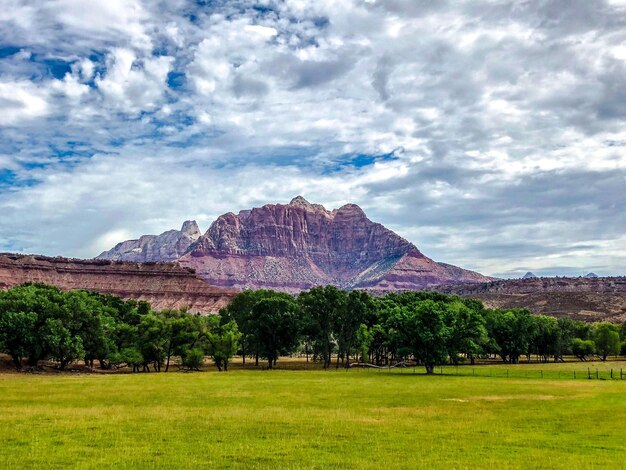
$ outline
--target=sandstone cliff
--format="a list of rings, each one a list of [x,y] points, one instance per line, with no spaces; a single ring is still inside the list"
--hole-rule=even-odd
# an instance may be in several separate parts
[[[230,289],[212,287],[202,280],[196,277],[193,271],[173,263],[136,263],[102,260],[83,260],[7,254],[0,254],[0,289],[7,289],[26,282],[40,282],[56,286],[64,290],[83,289],[117,295],[123,298],[148,301],[155,309],[176,308],[188,307],[193,313],[214,313],[227,304],[236,292]]]
[[[347,204],[332,212],[317,204],[311,204],[299,195],[288,204],[271,204],[234,214],[230,212],[219,217],[179,260],[180,264],[192,268],[211,285],[240,288],[270,288],[292,292],[297,292],[317,285],[332,284],[342,288],[362,288],[380,292],[418,289],[436,285],[487,281],[491,279],[480,274],[436,262],[424,256],[413,244],[377,223],[371,222],[357,205]]]

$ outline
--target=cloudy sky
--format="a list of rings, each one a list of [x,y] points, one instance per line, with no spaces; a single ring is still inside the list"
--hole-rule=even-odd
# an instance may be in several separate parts
[[[91,257],[124,239],[180,227],[184,219],[196,219],[204,231],[217,215],[272,202],[286,202],[299,193],[332,209],[350,201],[361,205],[370,218],[392,228],[433,258],[499,276],[516,276],[530,270],[538,274],[626,274],[626,0],[467,1],[403,0],[169,1],[109,0],[0,0],[0,251]]]

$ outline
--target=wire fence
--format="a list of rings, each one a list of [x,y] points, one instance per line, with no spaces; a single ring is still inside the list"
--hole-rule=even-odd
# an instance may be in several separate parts
[[[508,368],[501,366],[437,366],[434,371],[434,375],[468,377],[515,378],[563,380],[626,380],[626,368],[600,368],[594,367],[566,369],[562,368],[556,369],[519,366],[514,368]],[[425,375],[425,370],[423,366],[413,365],[406,367],[364,367],[350,370],[360,370],[373,373]]]

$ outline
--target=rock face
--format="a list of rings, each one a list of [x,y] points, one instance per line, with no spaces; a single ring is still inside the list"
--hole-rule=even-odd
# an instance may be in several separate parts
[[[158,235],[145,235],[136,240],[130,240],[119,243],[112,249],[102,253],[95,259],[118,260],[136,262],[154,262],[175,261],[185,253],[193,242],[195,242],[201,235],[198,225],[195,221],[185,221],[181,230],[170,230]]]
[[[411,243],[379,224],[370,221],[357,205],[347,204],[332,212],[317,204],[312,204],[299,196],[286,205],[274,204],[220,216],[179,260],[181,265],[192,268],[211,285],[240,288],[271,288],[291,292],[297,292],[318,285],[332,284],[342,288],[365,288],[377,292],[418,289],[435,285],[490,281],[486,276],[445,264],[439,264],[426,257]]]
[[[610,321],[622,324],[626,319],[626,277],[566,278],[543,278],[501,280],[480,284],[451,286],[446,288],[436,288],[442,291],[480,300],[489,308],[528,308],[532,313],[566,317],[589,321]]]
[[[0,254],[0,289],[7,289],[26,282],[40,282],[56,286],[64,290],[83,289],[117,295],[123,298],[148,301],[155,309],[177,308],[188,307],[192,312],[206,314],[215,313],[229,302],[237,292],[231,289],[213,287],[196,277],[192,270],[182,267],[175,263],[135,263],[105,260],[83,260],[7,254]]]

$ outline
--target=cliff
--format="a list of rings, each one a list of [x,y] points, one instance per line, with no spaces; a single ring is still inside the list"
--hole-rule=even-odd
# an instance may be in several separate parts
[[[208,284],[240,288],[270,288],[292,292],[297,292],[318,285],[332,284],[341,288],[354,289],[360,288],[378,292],[419,289],[433,285],[490,281],[486,276],[449,265],[437,263],[425,256],[411,243],[380,224],[372,222],[357,205],[348,204],[331,211],[318,204],[311,204],[299,195],[288,204],[269,204],[262,207],[221,215],[179,260],[181,265],[193,268]]]
[[[40,282],[56,286],[64,290],[83,289],[117,295],[123,298],[148,301],[155,309],[176,308],[188,307],[192,312],[208,314],[217,312],[221,307],[225,306],[236,292],[230,289],[218,288],[209,285],[197,277],[193,271],[173,263],[135,263],[104,260],[83,260],[22,255],[0,254],[0,289],[6,289],[27,282]]]

